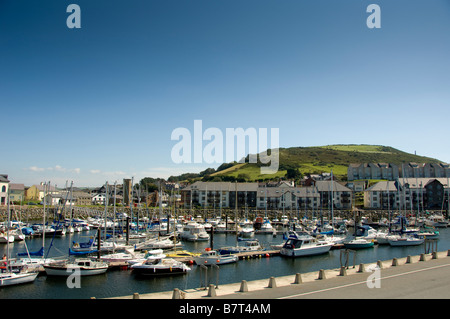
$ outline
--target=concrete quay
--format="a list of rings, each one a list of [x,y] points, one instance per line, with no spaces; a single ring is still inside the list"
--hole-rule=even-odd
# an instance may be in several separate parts
[[[144,294],[135,294],[131,296],[116,297],[107,299],[199,299],[203,300],[216,299],[295,299],[299,298],[324,299],[403,299],[427,298],[434,299],[450,299],[450,250],[429,254],[424,254],[366,264],[362,264],[346,268],[322,270],[319,271],[265,279],[220,285],[216,287],[210,284],[208,289],[200,288],[184,290],[176,289],[172,291]]]

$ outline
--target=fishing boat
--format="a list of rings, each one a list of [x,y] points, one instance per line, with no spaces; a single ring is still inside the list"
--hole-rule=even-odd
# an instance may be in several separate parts
[[[44,268],[47,275],[52,276],[67,276],[71,275],[74,271],[79,273],[79,275],[84,276],[96,275],[105,273],[108,269],[108,263],[101,261],[94,261],[90,259],[86,258],[79,258],[72,261],[65,261],[58,263],[44,264]]]
[[[238,261],[238,257],[237,256],[232,254],[224,255],[219,254],[218,251],[214,250],[207,249],[205,252],[198,256],[194,256],[194,260],[197,265],[219,265],[233,263]]]
[[[263,249],[258,240],[254,239],[255,240],[245,240],[241,241],[242,245],[235,246],[223,247],[218,250],[219,254],[223,255],[234,254],[244,252],[248,252],[261,250]]]
[[[185,225],[184,226],[182,231],[180,234],[180,238],[185,240],[192,241],[204,241],[209,240],[210,236],[206,231],[204,225],[201,224],[196,222],[191,222]]]
[[[333,245],[333,243],[322,241],[317,240],[311,236],[303,236],[305,237],[293,238],[289,238],[280,250],[280,254],[284,256],[295,257],[316,255],[328,253]]]
[[[130,268],[132,269],[133,273],[138,275],[155,276],[170,275],[185,274],[192,269],[187,266],[181,262],[171,258],[167,258],[162,252],[162,250],[157,251],[153,251],[153,254],[149,255],[144,261],[132,264]]]

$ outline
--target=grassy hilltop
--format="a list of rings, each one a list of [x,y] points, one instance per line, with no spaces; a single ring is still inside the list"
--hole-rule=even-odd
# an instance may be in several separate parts
[[[239,163],[220,171],[215,172],[210,176],[229,176],[236,177],[245,175],[249,181],[264,180],[284,177],[288,169],[292,168],[297,169],[304,175],[326,172],[333,170],[333,174],[340,178],[346,177],[348,165],[352,163],[393,163],[399,165],[403,163],[411,162],[424,163],[422,162],[435,163],[442,162],[437,159],[411,154],[388,146],[372,145],[325,145],[327,146],[302,147],[280,148],[280,152],[279,157],[280,161],[279,170],[276,174],[268,175],[260,175],[260,164]]]

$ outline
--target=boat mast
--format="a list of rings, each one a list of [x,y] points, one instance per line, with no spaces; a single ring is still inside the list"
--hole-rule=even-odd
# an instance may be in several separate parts
[[[44,203],[43,220],[42,237],[42,246],[44,249],[45,245],[45,226],[46,208],[46,195],[47,185],[50,185],[45,182],[43,186],[44,186]],[[44,254],[43,253],[42,258],[44,258]],[[49,181],[48,183],[50,183]]]
[[[106,241],[107,223],[107,215],[108,199],[109,201],[108,194],[108,182],[106,182],[105,185],[105,205],[104,222],[104,240]],[[100,237],[99,235],[98,241],[100,241]]]
[[[10,247],[9,243],[10,233],[10,188],[8,184],[7,201],[7,236],[6,240],[7,244],[7,272],[11,272],[10,265]]]
[[[331,169],[331,223],[332,231],[334,228],[334,216],[333,212],[334,202],[334,197],[333,180],[333,173]]]

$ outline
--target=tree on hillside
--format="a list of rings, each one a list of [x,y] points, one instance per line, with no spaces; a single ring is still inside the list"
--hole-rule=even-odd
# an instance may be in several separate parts
[[[286,176],[287,179],[291,179],[296,180],[302,178],[302,175],[298,168],[288,168],[285,176]]]

